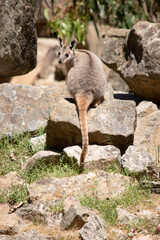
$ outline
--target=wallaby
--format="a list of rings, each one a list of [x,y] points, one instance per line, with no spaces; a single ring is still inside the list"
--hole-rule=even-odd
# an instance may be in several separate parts
[[[82,151],[80,159],[80,171],[82,171],[84,166],[85,159],[88,149],[88,137],[87,116],[87,112],[90,104],[95,107],[103,101],[104,99],[106,87],[106,78],[101,60],[93,53],[87,50],[79,49],[74,50],[77,44],[77,39],[72,40],[68,45],[64,45],[61,37],[58,37],[60,46],[60,50],[58,54],[59,62],[60,64],[65,63],[67,71],[67,77],[66,82],[68,90],[75,100],[77,105],[81,130],[82,140]]]

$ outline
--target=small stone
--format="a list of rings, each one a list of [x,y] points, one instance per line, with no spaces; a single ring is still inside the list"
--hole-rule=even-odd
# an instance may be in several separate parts
[[[156,210],[159,214],[160,212],[160,204],[159,206],[157,206]]]
[[[23,171],[28,171],[32,169],[38,161],[42,162],[46,162],[51,159],[53,160],[53,164],[58,162],[59,158],[60,158],[60,154],[56,152],[44,150],[42,151],[40,151],[35,154],[25,162],[23,167]]]
[[[139,233],[141,234],[148,234],[148,230],[144,230]]]
[[[134,237],[135,234],[131,232],[129,232],[128,235],[130,237]]]
[[[147,210],[143,210],[138,213],[139,216],[144,218],[151,219],[152,218],[152,214],[151,211]]]
[[[120,150],[117,148],[111,145],[103,146],[93,145],[89,145],[88,148],[88,152],[86,156],[84,167],[84,168],[91,169],[97,168],[100,169],[105,170],[107,165],[112,163],[115,162],[119,163],[121,158]],[[67,157],[71,159],[70,161],[74,159],[74,161],[78,163],[79,166],[80,162],[80,157],[82,149],[78,146],[71,146],[73,147],[68,147],[63,149],[64,152]]]
[[[139,148],[133,146],[129,146],[125,153],[122,157],[121,160],[121,167],[133,174],[136,174],[137,177],[148,174],[152,175],[150,176],[158,177],[158,170],[156,164],[155,158],[150,153]]]
[[[60,223],[60,229],[62,230],[77,229],[81,229],[86,222],[87,222],[88,218],[92,212],[94,212],[95,211],[84,207],[80,207],[72,205],[71,206],[64,216],[63,217],[61,222]]]
[[[121,230],[119,229],[112,229],[112,231],[115,235],[115,238],[119,240],[126,240],[128,236]]]
[[[71,196],[67,197],[64,201],[63,206],[63,212],[66,213],[69,209],[72,205],[73,206],[80,207],[81,205],[79,200],[77,200],[79,199],[73,196]]]
[[[106,224],[104,220],[100,217],[94,213],[92,213],[89,217],[87,223],[85,223],[83,227],[80,231],[80,235],[83,240],[103,240],[107,239],[105,230]]]
[[[129,213],[127,210],[119,208],[116,208],[117,213],[118,217],[117,215],[118,221],[122,224],[124,224],[134,222],[138,222],[138,218],[136,214]]]
[[[15,205],[10,206],[9,213],[10,214],[14,212],[19,208],[23,206],[24,202],[22,201],[19,202],[14,204]]]
[[[148,101],[144,101],[140,102],[138,106],[136,108],[137,112],[137,116],[140,118],[147,116],[153,112],[158,110],[158,109],[157,105],[152,102]]]
[[[45,145],[46,141],[46,134],[44,134],[38,137],[31,138],[31,146],[33,151],[34,151],[41,148],[41,147]]]
[[[127,236],[125,235],[123,235],[119,237],[119,240],[127,240]]]
[[[137,236],[134,236],[132,240],[153,240],[153,236],[151,235],[141,235]]]

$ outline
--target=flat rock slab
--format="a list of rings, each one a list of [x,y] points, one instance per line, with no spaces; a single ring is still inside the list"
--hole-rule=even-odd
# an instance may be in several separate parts
[[[57,87],[43,87],[22,85],[8,84],[1,84],[0,87],[0,137],[7,135],[12,135],[23,132],[32,132],[36,130],[40,127],[46,124],[47,120],[49,116],[49,112],[53,109],[54,105],[58,100],[58,98],[62,98],[68,96],[67,87],[64,85],[59,88]]]
[[[90,169],[94,169],[94,168],[103,170],[103,169],[105,170],[107,165],[112,163],[115,162],[119,163],[121,158],[120,150],[117,148],[111,145],[103,146],[93,145],[89,145],[88,150],[88,152],[85,161],[84,168]],[[78,146],[74,146],[72,147],[68,147],[64,149],[63,150],[63,151],[70,161],[75,161],[79,166],[80,162],[81,148]]]
[[[88,122],[89,140],[90,144],[106,145],[111,144],[119,148],[123,153],[129,145],[132,144],[135,125],[135,104],[133,101],[111,100],[109,101],[105,101],[96,108],[91,108],[88,112]],[[76,105],[70,102],[65,99],[62,99],[53,110],[50,115],[50,118],[47,125],[46,136],[46,142],[49,147],[58,148],[64,148],[68,146],[81,145],[81,135],[79,122],[78,115],[76,109]]]
[[[16,214],[23,219],[28,220],[34,222],[36,220],[40,225],[40,223],[49,226],[47,227],[52,227],[56,225],[57,222],[56,221],[55,217],[52,213],[50,209],[45,203],[40,202],[38,203],[34,203],[28,204],[16,210]]]
[[[130,178],[117,173],[107,173],[104,171],[98,171],[96,172],[91,172],[87,174],[84,174],[70,177],[58,178],[53,177],[45,179],[40,180],[30,184],[29,188],[29,192],[30,198],[34,201],[36,200],[41,201],[48,201],[58,199],[65,198],[72,195],[75,196],[82,196],[87,195],[92,196],[96,192],[98,198],[105,199],[112,196],[115,196],[125,191],[125,187],[130,182]]]

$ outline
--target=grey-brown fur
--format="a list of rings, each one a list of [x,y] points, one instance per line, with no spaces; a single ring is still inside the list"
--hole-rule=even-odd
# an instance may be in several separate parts
[[[106,87],[106,77],[103,69],[103,65],[100,59],[93,53],[89,51],[85,50],[79,50],[75,49],[77,42],[76,38],[68,45],[63,45],[62,39],[59,38],[60,47],[59,58],[59,63],[65,63],[68,73],[66,81],[67,86],[70,93],[76,101],[78,109],[81,128],[82,138],[82,152],[81,156],[80,163],[82,169],[84,164],[86,153],[87,155],[88,143],[87,116],[87,110],[90,104],[97,105],[104,100],[104,98]]]

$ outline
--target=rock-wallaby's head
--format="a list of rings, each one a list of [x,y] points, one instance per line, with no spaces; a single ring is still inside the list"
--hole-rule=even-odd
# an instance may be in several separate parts
[[[74,50],[77,44],[77,39],[73,39],[69,44],[65,45],[64,46],[63,41],[61,37],[58,37],[60,48],[59,52],[58,53],[58,59],[59,59],[58,61],[60,64],[65,63],[68,61],[72,60],[74,56]]]

